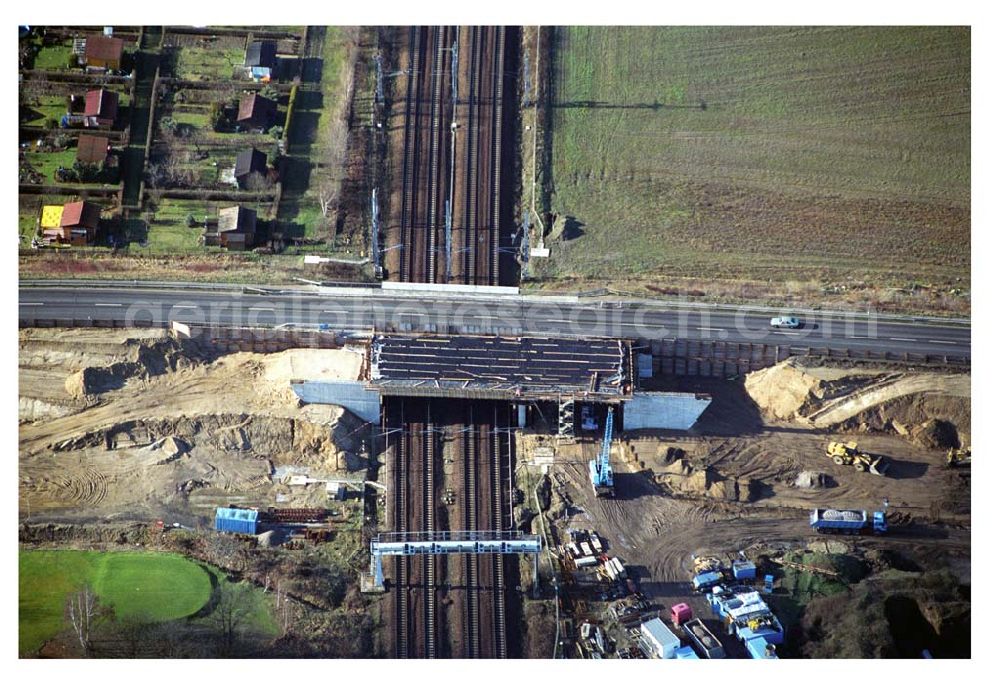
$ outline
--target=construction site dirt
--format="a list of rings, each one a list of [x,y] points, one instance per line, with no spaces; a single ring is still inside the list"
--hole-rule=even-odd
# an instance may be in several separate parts
[[[643,388],[703,392],[713,401],[691,431],[646,430],[616,435],[612,452],[616,491],[614,499],[595,498],[586,466],[599,447],[596,432],[567,442],[544,429],[514,430],[511,403],[384,397],[385,451],[370,459],[370,427],[335,405],[302,404],[287,385],[296,378],[357,378],[365,355],[351,350],[290,350],[269,354],[204,355],[196,345],[154,330],[22,330],[20,334],[19,518],[30,523],[99,523],[163,520],[207,529],[216,505],[246,505],[313,508],[328,501],[323,485],[290,486],[289,469],[316,477],[364,477],[372,463],[380,464],[388,497],[382,531],[457,531],[532,528],[557,546],[569,528],[597,530],[660,612],[681,600],[699,610],[705,599],[690,593],[691,555],[704,553],[851,552],[894,551],[924,571],[946,569],[969,585],[971,545],[970,470],[946,465],[948,436],[927,432],[954,429],[954,444],[970,447],[968,373],[887,372],[885,367],[834,368],[790,362],[738,379],[663,377],[642,381]],[[524,637],[529,628],[546,628],[527,594],[522,557],[440,555],[387,559],[381,647],[388,656],[488,657],[550,654],[555,637]],[[809,527],[809,511],[819,506],[888,511],[891,532],[885,536],[817,536]],[[881,476],[837,465],[824,453],[830,440],[849,440],[889,461],[889,474]],[[550,498],[539,523],[531,496],[542,477],[536,464],[545,457]]]
[[[512,27],[462,27],[398,27],[395,45],[398,62],[393,73],[388,147],[391,187],[387,222],[383,225],[388,278],[395,281],[495,285],[510,284],[516,279],[517,261],[512,253],[513,195],[513,144],[507,141],[516,129],[516,88],[507,73],[517,75],[519,30]]]
[[[902,554],[922,570],[948,569],[968,586],[970,580],[971,528],[969,475],[946,466],[944,450],[922,446],[898,434],[843,432],[862,447],[891,459],[890,473],[883,477],[835,464],[823,454],[828,441],[838,435],[806,424],[770,419],[747,394],[741,381],[684,379],[684,386],[712,394],[713,403],[690,432],[646,431],[617,442],[614,454],[616,495],[612,500],[595,498],[586,465],[597,452],[598,440],[567,444],[543,436],[519,438],[522,458],[529,459],[535,446],[555,447],[555,460],[548,472],[552,503],[546,515],[547,528],[562,542],[570,529],[595,530],[607,539],[609,551],[625,560],[642,591],[663,616],[678,602],[685,602],[707,619],[712,615],[702,595],[691,592],[693,556],[708,553],[724,556],[742,551],[752,559],[760,555],[796,551],[868,553],[888,549]],[[809,526],[809,511],[827,505],[888,511],[891,536],[819,537]],[[803,642],[795,617],[791,636]]]
[[[301,405],[289,387],[290,379],[311,374],[353,378],[361,368],[362,355],[349,351],[290,350],[269,355],[241,353],[210,359],[197,346],[168,337],[164,331],[66,330],[22,330],[20,346],[20,511],[23,519],[159,519],[208,526],[214,506],[231,504],[308,506],[326,498],[318,484],[292,486],[275,471],[286,465],[306,468],[316,476],[364,476],[367,466],[361,446],[366,426],[353,415],[330,405]]]

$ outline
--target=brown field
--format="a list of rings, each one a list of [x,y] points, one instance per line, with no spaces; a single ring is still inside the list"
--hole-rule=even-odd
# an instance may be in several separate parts
[[[970,32],[961,28],[683,28],[573,27],[555,32],[551,212],[571,218],[563,239],[552,233],[553,258],[534,267],[543,282],[572,280],[675,287],[738,299],[747,294],[777,302],[821,302],[830,305],[873,305],[941,312],[967,312],[970,281]],[[760,294],[759,282],[776,289]]]

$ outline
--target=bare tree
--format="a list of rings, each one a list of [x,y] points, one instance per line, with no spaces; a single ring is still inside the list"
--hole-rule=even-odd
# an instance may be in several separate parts
[[[220,655],[224,657],[232,656],[244,633],[252,608],[251,591],[247,584],[240,585],[225,585],[221,587],[219,600],[213,614],[219,646]]]
[[[87,585],[80,590],[72,594],[67,598],[66,616],[74,630],[81,647],[87,656],[91,653],[91,634],[100,621],[110,615],[110,609],[101,605],[97,595]]]
[[[289,631],[291,627],[293,618],[293,610],[291,601],[285,588],[280,580],[275,582],[275,606],[277,619],[281,628],[282,636],[286,635]]]
[[[149,652],[150,645],[158,633],[152,620],[147,613],[134,613],[119,619],[115,624],[115,633],[123,644],[127,658],[137,658]]]
[[[332,207],[337,197],[337,190],[333,187],[328,185],[322,188],[319,193],[318,199],[322,214],[324,218],[328,217],[329,211]]]
[[[273,184],[269,178],[262,174],[254,172],[250,174],[247,180],[247,190],[254,192],[265,192],[271,189]]]

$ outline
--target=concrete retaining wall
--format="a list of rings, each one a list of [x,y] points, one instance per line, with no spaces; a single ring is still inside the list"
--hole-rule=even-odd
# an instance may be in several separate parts
[[[855,349],[804,348],[736,342],[691,340],[687,339],[665,339],[651,342],[654,372],[679,376],[722,377],[737,376],[768,367],[792,356],[820,356],[835,359],[908,364],[927,366],[966,368],[972,363],[969,358],[913,353]]]
[[[365,421],[376,425],[380,420],[380,397],[379,392],[365,389],[363,381],[302,381],[291,383],[292,389],[301,400],[308,404],[332,404],[341,406]]]
[[[644,429],[665,429],[688,430],[712,401],[708,395],[698,395],[691,393],[637,392],[632,399],[623,403],[623,427],[625,431]]]

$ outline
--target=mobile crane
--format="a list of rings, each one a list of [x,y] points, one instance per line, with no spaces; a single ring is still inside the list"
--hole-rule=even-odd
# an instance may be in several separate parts
[[[614,419],[612,406],[608,407],[603,440],[601,449],[597,457],[589,461],[590,476],[594,492],[597,497],[614,497],[614,484],[613,473],[610,462],[610,453]]]

